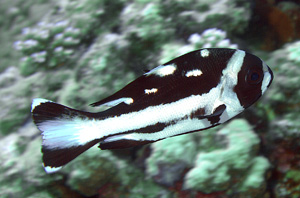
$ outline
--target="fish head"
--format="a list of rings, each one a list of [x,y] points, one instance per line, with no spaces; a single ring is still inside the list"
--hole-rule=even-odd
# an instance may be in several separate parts
[[[238,74],[238,80],[237,84],[234,89],[235,93],[236,92],[240,102],[245,109],[254,103],[264,94],[267,89],[271,84],[273,79],[273,73],[269,66],[259,58],[251,54],[247,53],[244,58],[243,64]]]

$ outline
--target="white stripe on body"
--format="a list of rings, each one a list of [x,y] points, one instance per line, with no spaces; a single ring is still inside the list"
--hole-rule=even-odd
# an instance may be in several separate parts
[[[206,112],[212,112],[213,103],[219,95],[220,89],[221,88],[215,87],[208,93],[201,96],[197,95],[198,96],[193,95],[182,99],[172,103],[153,106],[147,108],[139,111],[108,118],[104,120],[83,120],[79,118],[71,120],[62,120],[64,119],[43,122],[38,124],[39,130],[45,131],[42,136],[46,140],[43,144],[49,148],[78,146],[85,144],[90,141],[126,131],[135,130],[159,123],[168,123],[174,120],[182,119],[186,116],[197,110],[199,108],[206,108]],[[158,139],[153,133],[153,139]],[[176,135],[176,130],[172,134]]]
[[[244,109],[241,104],[238,98],[236,92],[235,93],[233,89],[237,85],[238,81],[238,74],[239,72],[242,68],[244,60],[246,54],[244,51],[238,50],[232,55],[232,56],[228,63],[226,68],[222,71],[223,75],[221,79],[223,90],[223,92],[218,102],[217,100],[214,108],[216,108],[221,104],[225,104],[226,108],[225,112],[221,115],[220,123],[224,123],[224,122],[242,112]]]
[[[154,141],[181,134],[188,132],[207,128],[211,126],[211,123],[206,119],[198,120],[200,119],[196,119],[186,118],[188,119],[178,121],[178,122],[172,125],[170,125],[166,127],[161,131],[159,131],[155,133],[138,133],[124,134],[112,136],[105,139],[104,142],[111,142],[124,139],[131,140],[141,140],[145,141],[146,140],[150,140]]]
[[[233,55],[227,65],[220,82],[217,87],[211,89],[209,93],[198,95],[193,95],[182,99],[172,103],[148,107],[142,110],[105,119],[106,120],[82,120],[78,118],[73,120],[59,120],[43,122],[39,124],[39,128],[43,131],[44,139],[46,139],[43,144],[49,148],[54,148],[61,147],[65,148],[73,146],[83,145],[90,141],[123,132],[135,130],[160,123],[169,123],[173,121],[182,119],[200,108],[205,108],[205,112],[209,115],[220,105],[225,104],[226,108],[225,112],[221,115],[219,123],[223,123],[244,110],[239,101],[236,94],[233,89],[237,82],[237,75],[243,64],[245,52],[237,50]],[[161,131],[153,133],[135,133],[112,136],[104,140],[107,141],[115,141],[123,139],[138,140],[148,140],[153,141],[195,130],[207,128],[212,124],[206,119],[188,119],[179,121],[175,124],[166,127]]]

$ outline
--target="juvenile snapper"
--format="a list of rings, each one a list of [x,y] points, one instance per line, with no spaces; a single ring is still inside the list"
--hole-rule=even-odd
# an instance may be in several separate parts
[[[126,148],[153,142],[170,137],[211,128],[227,121],[240,113],[259,99],[272,82],[273,74],[270,68],[259,58],[242,50],[215,48],[207,48],[194,51],[181,56],[155,68],[136,79],[114,94],[98,102],[91,104],[93,106],[110,106],[107,110],[97,113],[93,113],[76,110],[48,100],[38,98],[33,100],[31,111],[34,123],[42,133],[43,138],[42,149],[45,171],[49,173],[54,172],[94,145],[99,143],[99,149],[117,149]]]

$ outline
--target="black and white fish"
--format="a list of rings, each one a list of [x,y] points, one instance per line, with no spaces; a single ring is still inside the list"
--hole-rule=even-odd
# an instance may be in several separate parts
[[[93,113],[76,110],[48,100],[38,98],[33,100],[31,112],[34,122],[42,133],[43,139],[42,147],[43,161],[46,172],[54,172],[94,145],[99,143],[99,149],[116,149],[125,148],[157,141],[170,137],[211,128],[227,121],[240,113],[259,99],[272,82],[273,74],[269,67],[259,58],[242,50],[213,48],[209,48],[190,52],[155,68],[141,76],[114,94],[91,105],[96,106],[102,105],[112,107],[104,111],[97,113]]]

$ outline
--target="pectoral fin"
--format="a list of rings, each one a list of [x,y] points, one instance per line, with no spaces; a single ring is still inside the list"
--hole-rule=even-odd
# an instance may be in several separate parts
[[[221,123],[219,123],[221,115],[223,114],[226,109],[226,105],[225,104],[221,104],[223,105],[218,106],[214,111],[212,115],[208,116],[207,120],[208,119],[211,122],[212,126],[218,125]]]
[[[193,113],[192,117],[200,119],[208,119],[211,123],[214,126],[218,124],[219,124],[220,118],[220,117],[226,109],[226,105],[224,104],[220,105],[213,111],[213,113],[208,115],[206,114],[205,113],[204,109],[200,109],[197,111]]]
[[[219,116],[223,115],[221,114],[226,110],[226,106],[227,105],[223,104],[221,105],[220,105],[216,108],[211,116],[212,117]]]

